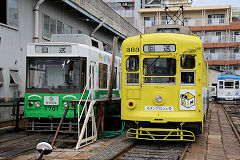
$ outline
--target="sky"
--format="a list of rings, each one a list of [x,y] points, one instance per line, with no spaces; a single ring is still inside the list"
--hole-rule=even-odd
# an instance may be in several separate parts
[[[240,0],[193,0],[193,4],[192,5],[193,7],[198,6],[209,6],[224,5],[231,5],[233,7],[240,7]]]

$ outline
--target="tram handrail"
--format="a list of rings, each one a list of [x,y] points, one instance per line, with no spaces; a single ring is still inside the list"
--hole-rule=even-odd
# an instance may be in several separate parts
[[[81,119],[83,112],[86,106],[87,101],[91,92],[92,92],[92,84],[91,87],[88,94],[87,98],[83,107],[82,112],[81,110],[81,115],[79,115],[79,106],[82,100],[84,93],[85,95],[86,89],[91,78],[91,73],[87,82],[83,92],[82,93],[81,97],[78,104],[78,138],[80,134],[80,124],[79,123]],[[92,97],[93,99],[93,96]],[[85,113],[86,115],[86,112]]]

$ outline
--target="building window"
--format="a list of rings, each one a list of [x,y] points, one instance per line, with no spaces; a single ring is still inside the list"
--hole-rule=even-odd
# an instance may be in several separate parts
[[[99,63],[99,88],[106,89],[107,87],[107,76],[108,66],[105,64]]]
[[[235,66],[234,65],[233,70],[238,70],[238,68],[239,67]]]
[[[156,17],[144,17],[144,27],[151,27],[156,25]]]
[[[50,18],[50,38],[52,34],[56,34],[56,20]]]
[[[0,3],[0,23],[7,24],[5,25],[10,25],[16,27],[18,27],[18,0],[1,0]]]
[[[223,14],[211,14],[213,15],[208,15],[208,24],[215,24],[224,23],[225,15]]]
[[[50,21],[50,17],[44,14],[43,17],[43,36],[47,38],[50,38],[49,30],[50,32],[49,26],[50,22],[48,21]]]
[[[189,22],[191,19],[192,18],[184,18],[184,22]]]
[[[47,15],[43,14],[43,37],[48,39],[50,38],[52,34],[72,34],[73,32],[73,28],[71,26],[64,24],[60,21],[54,19]],[[77,33],[77,30],[75,29],[74,33]]]
[[[235,48],[234,51],[234,53],[239,53],[239,48]]]
[[[71,34],[72,32],[72,27],[68,25],[64,24],[63,27],[63,33],[66,34]]]
[[[240,42],[240,31],[238,30],[236,31],[231,31],[231,42]]]
[[[210,51],[209,49],[210,53],[215,53],[215,49],[210,49]]]
[[[12,69],[10,71],[10,84],[11,86],[15,86],[21,83],[22,81],[18,73],[18,70]]]
[[[0,86],[2,86],[4,81],[3,77],[3,73],[2,72],[3,68],[0,68]]]
[[[57,22],[57,34],[62,34],[63,29],[63,25],[62,22],[58,21]]]

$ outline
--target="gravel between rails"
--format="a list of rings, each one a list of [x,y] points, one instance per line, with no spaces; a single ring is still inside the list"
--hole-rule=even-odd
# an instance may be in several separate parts
[[[100,160],[110,159],[119,152],[121,151],[127,146],[128,146],[135,142],[134,141],[133,139],[126,139],[128,138],[124,135],[117,137],[113,140],[115,141],[111,143],[105,147],[102,147],[94,150],[90,152],[94,152],[96,155],[90,158],[89,160],[97,160],[102,159]]]
[[[187,143],[188,142],[178,142],[160,141],[137,141],[135,146],[131,149],[124,155],[122,156],[121,160],[149,160],[147,159],[156,160],[177,160],[181,155]]]
[[[109,144],[106,145],[90,151],[96,154],[88,160],[96,160],[103,159],[101,160],[112,159],[116,155],[135,142],[135,144],[125,153],[121,154],[121,156],[118,156],[117,159],[128,160],[149,160],[147,159],[156,160],[171,160],[169,159],[177,160],[181,155],[184,150],[184,149],[187,144],[187,142],[180,142],[158,141],[149,141],[139,140],[135,141],[134,139],[127,139],[125,136],[123,139],[123,136],[119,136],[112,140],[107,140],[105,141]]]

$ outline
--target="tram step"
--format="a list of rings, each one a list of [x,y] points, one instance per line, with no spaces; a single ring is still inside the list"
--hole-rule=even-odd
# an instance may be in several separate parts
[[[59,133],[68,134],[74,134],[78,133],[78,131],[74,131],[64,130],[60,130]]]
[[[68,142],[77,143],[78,140],[68,139],[57,139],[54,141],[59,142]]]

